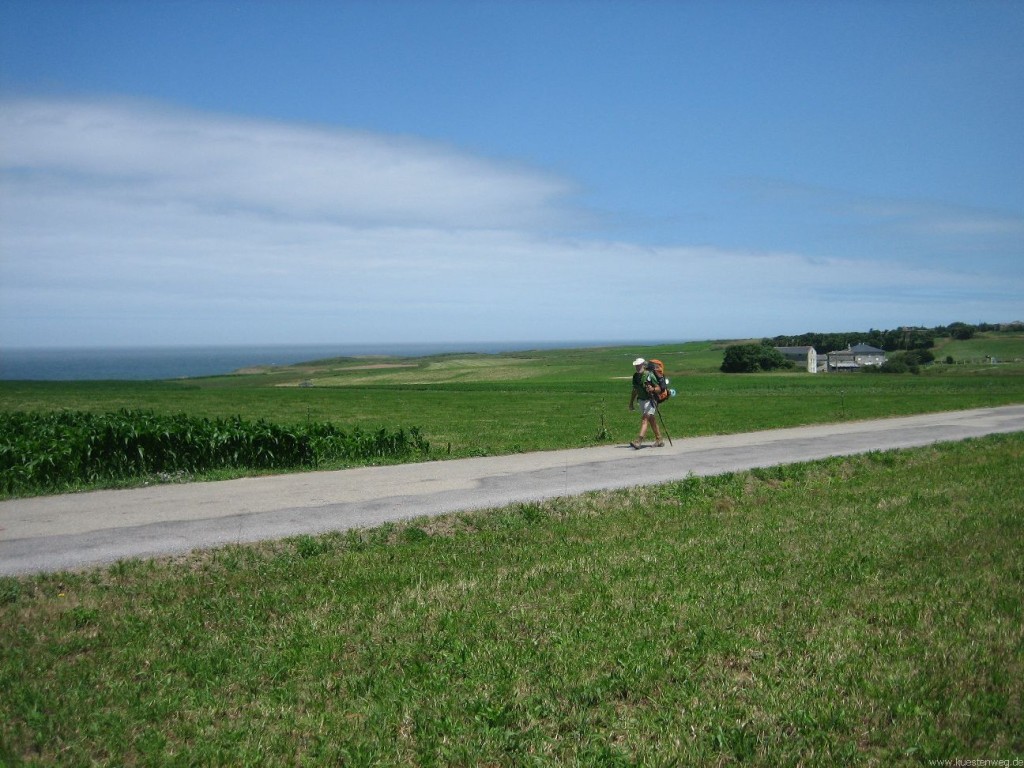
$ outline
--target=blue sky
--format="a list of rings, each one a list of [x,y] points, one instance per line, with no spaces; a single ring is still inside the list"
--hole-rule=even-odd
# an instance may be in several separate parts
[[[207,1],[0,0],[0,346],[648,340],[727,338],[1024,318],[1024,2],[597,1]]]

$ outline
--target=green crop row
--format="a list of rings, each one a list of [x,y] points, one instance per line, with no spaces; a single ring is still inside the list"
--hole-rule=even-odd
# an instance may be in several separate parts
[[[262,420],[246,421],[239,417],[214,419],[183,414],[163,415],[149,411],[121,410],[114,413],[90,413],[73,411],[0,413],[0,492],[7,495],[58,490],[75,486],[162,475],[191,474],[227,469],[271,470],[318,466],[327,462],[401,458],[430,449],[417,428],[368,431],[357,428],[347,432],[329,423],[312,423],[299,426],[283,426]]]

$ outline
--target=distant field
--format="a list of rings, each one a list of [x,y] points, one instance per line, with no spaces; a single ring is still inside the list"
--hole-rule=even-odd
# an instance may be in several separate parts
[[[961,364],[981,364],[990,363],[993,358],[1003,364],[1024,364],[1024,343],[1021,336],[1006,334],[993,335],[989,334],[965,341],[946,339],[940,340],[932,351],[940,363],[949,355]]]
[[[159,382],[0,382],[0,410],[74,410],[105,412],[126,408],[218,418],[264,419],[283,425],[325,421],[343,429],[418,428],[431,447],[428,459],[489,455],[596,445],[606,441],[627,442],[636,432],[640,418],[627,410],[633,357],[662,358],[679,395],[664,406],[662,415],[673,438],[970,408],[1024,402],[1024,363],[1005,362],[994,366],[983,358],[994,353],[1002,360],[1024,359],[1024,336],[989,333],[967,342],[941,341],[936,356],[982,360],[979,364],[931,365],[921,375],[811,374],[802,371],[767,374],[723,374],[718,371],[727,342],[706,341],[645,348],[629,347],[528,351],[490,355],[443,355],[421,358],[343,358],[217,377]]]

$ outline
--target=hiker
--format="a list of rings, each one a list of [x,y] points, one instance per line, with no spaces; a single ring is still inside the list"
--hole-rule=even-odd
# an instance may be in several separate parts
[[[655,438],[655,447],[664,447],[657,421],[657,401],[653,393],[658,387],[657,378],[653,372],[647,369],[645,359],[637,358],[633,363],[635,371],[632,378],[632,391],[629,404],[629,410],[634,411],[637,400],[641,403],[642,417],[638,438],[629,444],[635,449],[639,449],[642,445],[649,426],[653,427]]]

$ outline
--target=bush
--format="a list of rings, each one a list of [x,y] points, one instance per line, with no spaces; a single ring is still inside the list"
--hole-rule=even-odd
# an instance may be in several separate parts
[[[911,353],[897,353],[890,356],[879,368],[880,373],[895,374],[905,373],[920,374],[920,368],[917,356]]]
[[[759,371],[768,371],[781,368],[792,368],[793,364],[789,361],[775,348],[767,344],[739,344],[730,346],[726,349],[720,370],[727,373],[747,373]]]
[[[934,362],[935,356],[931,350],[925,349],[918,349],[916,350],[911,350],[906,353],[906,361],[909,366],[916,366],[925,365]]]

